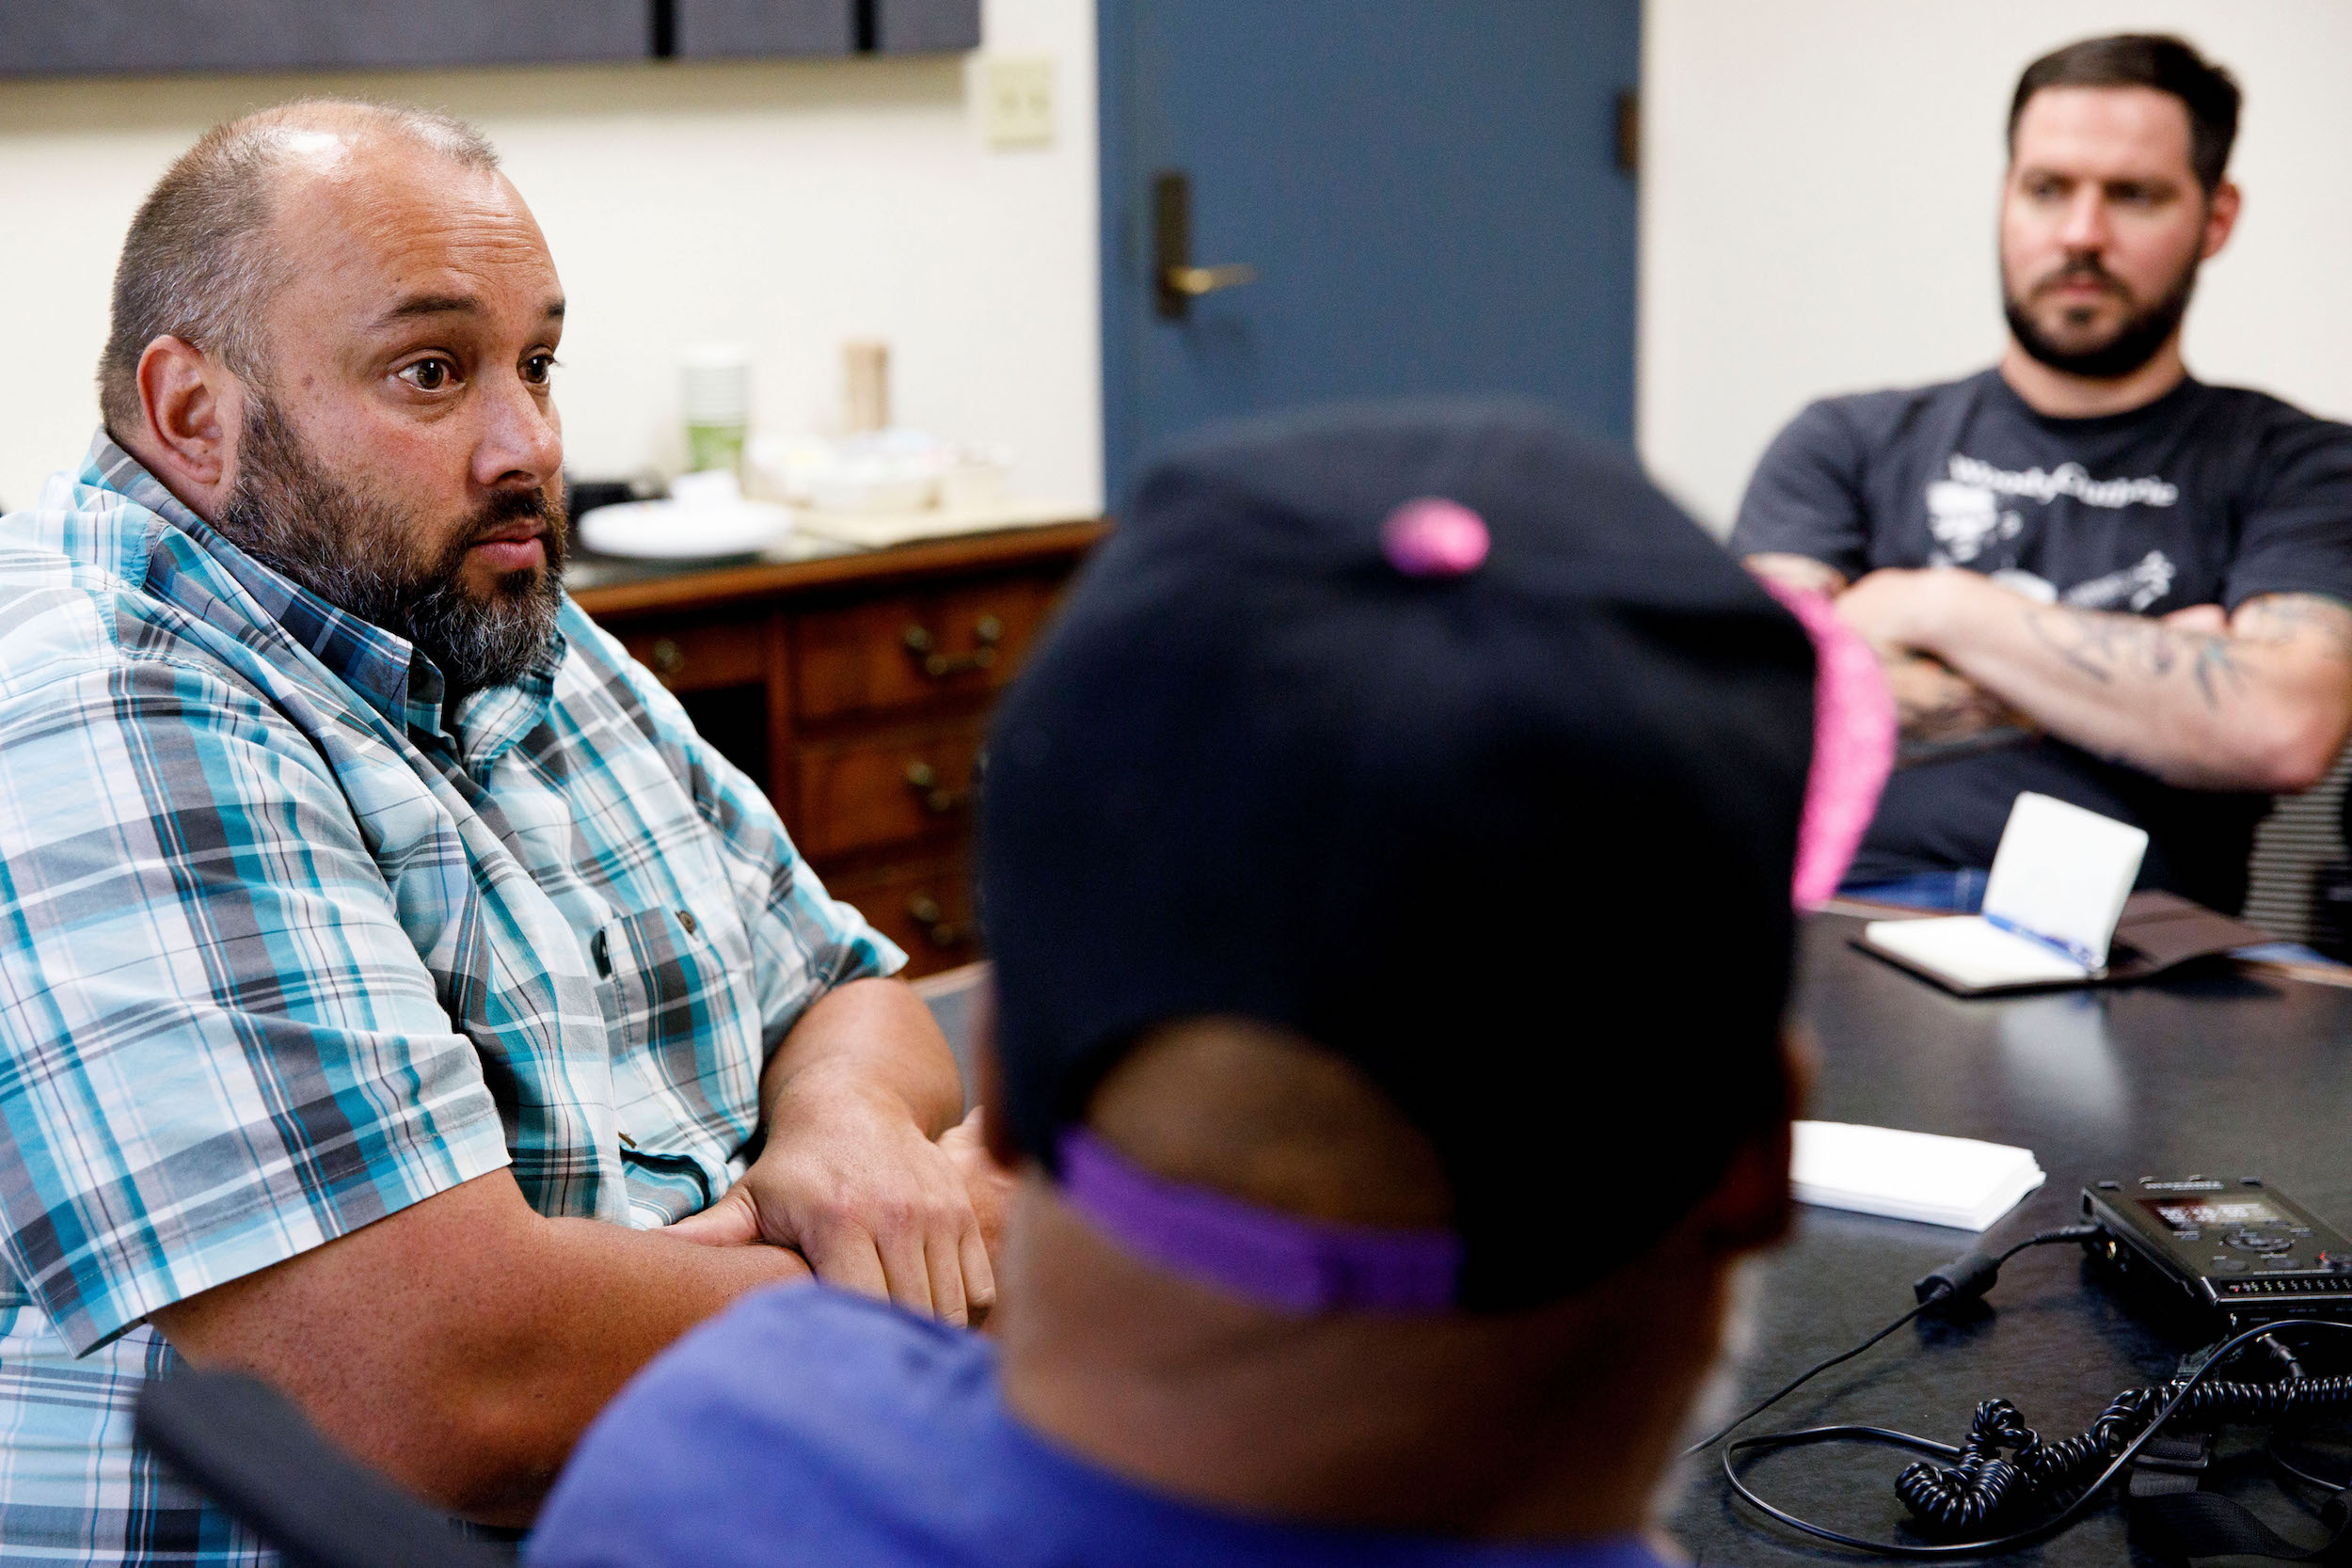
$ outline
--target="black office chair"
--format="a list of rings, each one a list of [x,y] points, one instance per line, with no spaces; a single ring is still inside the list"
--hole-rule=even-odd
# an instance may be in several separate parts
[[[318,1432],[288,1399],[258,1379],[230,1371],[190,1371],[149,1385],[136,1401],[136,1437],[176,1473],[282,1554],[292,1568],[513,1568],[514,1555],[495,1544],[465,1538],[451,1521],[358,1462]]]
[[[2299,795],[2281,796],[2258,831],[2250,862],[2246,918],[2282,937],[2303,941],[2331,959],[2352,963],[2352,748],[2347,748],[2323,782]]]

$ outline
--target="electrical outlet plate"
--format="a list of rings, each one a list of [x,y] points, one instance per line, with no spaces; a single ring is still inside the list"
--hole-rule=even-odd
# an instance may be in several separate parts
[[[1040,148],[1052,145],[1056,134],[1054,60],[1049,56],[991,56],[983,60],[981,71],[981,111],[987,142],[994,149]]]

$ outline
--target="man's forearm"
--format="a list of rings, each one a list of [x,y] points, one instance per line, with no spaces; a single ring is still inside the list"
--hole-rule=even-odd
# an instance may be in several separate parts
[[[1905,767],[2021,738],[2031,730],[2015,711],[1935,657],[1906,649],[1880,647],[1882,667],[1897,709],[1900,743],[1896,766]],[[1742,557],[1742,565],[1769,584],[1834,598],[1848,587],[1848,579],[1837,569],[1814,558],[1784,552],[1761,552]]]
[[[770,1057],[761,1076],[762,1101],[769,1129],[789,1118],[788,1097],[847,1088],[889,1095],[903,1106],[926,1137],[936,1138],[963,1117],[962,1092],[954,1059],[929,1010],[904,983],[890,979],[865,979],[834,989],[811,1005]]]
[[[959,1324],[986,1312],[995,1295],[986,1236],[960,1158],[940,1140],[962,1119],[962,1093],[952,1053],[930,1013],[907,987],[895,981],[863,980],[833,990],[807,1009],[774,1052],[762,1076],[764,1143],[743,1177],[710,1207],[674,1225],[672,1235],[723,1246],[759,1241],[795,1248],[831,1285],[880,1296]]]
[[[630,1375],[680,1335],[748,1291],[809,1275],[798,1254],[771,1246],[711,1247],[590,1219],[548,1219],[531,1211],[508,1173],[500,1170],[421,1202],[310,1252],[155,1312],[153,1322],[176,1349],[196,1364],[246,1370],[286,1390],[325,1433],[437,1505],[491,1523],[526,1524],[581,1431]]]
[[[813,1278],[809,1264],[796,1251],[766,1245],[717,1248],[592,1220],[549,1221],[544,1260],[564,1288],[545,1303],[548,1314],[527,1328],[509,1326],[503,1346],[484,1342],[471,1404],[485,1425],[482,1456],[503,1462],[504,1474],[476,1472],[461,1511],[486,1523],[528,1524],[581,1433],[631,1376],[688,1331],[756,1288]]]
[[[1916,644],[2049,732],[2103,756],[2137,765],[2174,784],[2203,788],[2280,790],[2305,788],[2324,770],[2342,738],[2344,698],[2352,649],[2329,658],[2324,650],[2335,634],[2295,624],[2292,606],[2260,612],[2225,631],[2191,629],[2143,617],[2040,603],[1963,574],[1963,610],[1934,624]]]

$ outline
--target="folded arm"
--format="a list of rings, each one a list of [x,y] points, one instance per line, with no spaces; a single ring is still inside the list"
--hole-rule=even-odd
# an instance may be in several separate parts
[[[1873,641],[1897,710],[1899,740],[1899,768],[2025,737],[2034,727],[2015,710],[1934,657]],[[1846,591],[1849,580],[1837,569],[1809,557],[1785,553],[1759,553],[1743,558],[1749,571],[1783,585],[1835,597]]]
[[[956,1122],[961,1096],[946,1045],[924,1006],[898,981],[866,979],[833,989],[810,1005],[771,1058],[763,1082],[765,1148],[741,1182],[711,1209],[666,1230],[639,1231],[599,1221],[540,1216],[503,1170],[472,1180],[305,1253],[154,1312],[151,1321],[193,1363],[246,1370],[285,1389],[327,1433],[437,1504],[491,1523],[527,1523],[581,1431],[633,1372],[695,1323],[758,1285],[821,1275],[959,1322],[988,1307],[995,1288],[968,1182],[984,1180],[975,1129]]]
[[[69,1343],[84,1351],[144,1319],[193,1362],[248,1370],[287,1389],[323,1429],[436,1503],[493,1522],[524,1522],[584,1425],[630,1374],[690,1326],[760,1284],[807,1277],[808,1261],[782,1245],[712,1246],[597,1220],[541,1215],[506,1164],[511,1142],[474,1037],[458,1033],[341,784],[282,712],[243,681],[183,660],[87,658],[0,704],[0,795],[21,807],[0,836],[11,875],[0,904],[17,936],[0,946],[0,980],[25,1004],[0,1020],[0,1162],[25,1177],[0,1191],[0,1243]],[[920,1004],[895,982],[842,982],[857,964],[833,953],[819,928],[774,933],[818,955],[788,999],[778,964],[763,1161],[858,1142],[834,1111],[852,1098],[897,1117],[896,1139],[866,1140],[930,1186],[946,1154],[928,1138],[956,1114],[953,1063]],[[838,1180],[847,1154],[813,1165],[881,1235],[905,1219],[904,1184]],[[376,832],[439,832],[428,814],[383,812]]]
[[[2352,609],[2319,594],[2271,594],[2246,601],[2223,622],[2206,606],[2162,620],[2037,602],[1970,571],[1875,571],[1838,595],[1839,613],[1884,650],[1931,658],[2036,726],[2098,754],[2139,767],[2171,783],[2188,787],[2283,792],[2307,788],[2325,776],[2352,724]]]
[[[468,1181],[298,1256],[153,1312],[151,1322],[195,1365],[246,1370],[288,1392],[326,1433],[435,1504],[489,1523],[526,1524],[582,1430],[629,1376],[687,1329],[756,1286],[808,1276],[800,1256],[775,1247],[716,1248],[589,1219],[549,1219],[535,1212],[504,1170]]]
[[[977,1121],[961,1117],[961,1089],[948,1047],[924,1004],[897,980],[865,979],[834,990],[808,1009],[768,1062],[762,1078],[764,1147],[744,1178],[710,1208],[670,1227],[675,1237],[724,1245],[761,1242],[798,1249],[828,1283],[888,1298],[959,1324],[985,1313],[996,1292],[981,1218],[1000,1207],[988,1189],[1005,1179],[980,1156]]]
[[[928,1009],[904,983],[883,977],[897,952],[850,908],[833,899],[800,857],[774,809],[755,784],[693,731],[681,707],[605,633],[591,631],[667,753],[675,755],[705,817],[719,828],[722,863],[752,941],[754,979],[770,1050],[760,1081],[760,1151],[744,1177],[709,1208],[673,1226],[673,1236],[722,1245],[762,1242],[798,1249],[826,1282],[882,1297],[961,1324],[985,1312],[995,1293],[988,1258],[1002,1178],[979,1155],[977,1122],[962,1119],[962,1090],[951,1051]],[[812,974],[811,953],[834,955]]]

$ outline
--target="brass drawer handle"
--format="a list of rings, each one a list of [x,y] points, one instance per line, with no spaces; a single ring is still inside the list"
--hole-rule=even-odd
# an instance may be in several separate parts
[[[665,637],[655,640],[649,651],[649,663],[657,674],[666,683],[679,675],[686,667],[687,659],[678,643],[673,639]]]
[[[934,679],[944,679],[968,673],[993,668],[1004,629],[1001,620],[991,613],[978,617],[974,626],[975,649],[966,655],[949,656],[939,651],[934,634],[920,623],[910,623],[902,629],[900,643],[925,674]]]
[[[909,898],[906,907],[907,912],[923,929],[925,937],[934,948],[946,949],[961,945],[969,940],[963,929],[946,919],[944,911],[936,899],[925,895],[916,895]]]
[[[965,797],[954,794],[942,785],[936,768],[927,762],[916,760],[909,763],[902,776],[910,790],[918,797],[927,812],[936,816],[951,814],[964,803]]]

